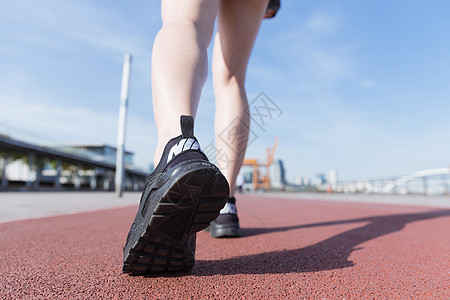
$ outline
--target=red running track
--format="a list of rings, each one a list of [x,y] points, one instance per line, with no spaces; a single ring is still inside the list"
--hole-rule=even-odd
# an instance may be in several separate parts
[[[360,203],[330,202],[325,201],[271,198],[246,195],[237,199],[244,237],[239,239],[211,239],[206,231],[198,233],[196,265],[191,273],[162,274],[146,277],[134,277],[121,273],[122,247],[137,207],[105,210],[101,211],[0,224],[0,279],[0,299],[152,299],[156,298],[197,299],[211,298],[234,299],[287,298],[328,299],[449,299],[450,209],[443,209]]]

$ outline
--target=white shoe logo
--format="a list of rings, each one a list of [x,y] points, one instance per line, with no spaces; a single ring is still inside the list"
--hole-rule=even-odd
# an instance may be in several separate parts
[[[203,152],[201,149],[199,144],[195,139],[191,138],[185,138],[181,140],[171,148],[171,149],[168,156],[167,163],[177,155],[184,151],[189,150],[198,150],[202,152]]]
[[[220,214],[237,214],[236,205],[231,203],[227,202],[225,206],[221,209]]]

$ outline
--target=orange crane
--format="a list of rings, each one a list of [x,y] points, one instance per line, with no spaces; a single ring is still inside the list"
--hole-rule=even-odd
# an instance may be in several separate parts
[[[270,190],[270,183],[269,166],[273,163],[274,159],[275,152],[279,141],[279,137],[276,137],[275,142],[272,148],[266,148],[266,162],[259,161],[258,159],[249,158],[244,159],[243,165],[252,167],[252,180],[254,190],[262,189],[266,190]],[[260,172],[260,168],[264,170],[264,174]]]

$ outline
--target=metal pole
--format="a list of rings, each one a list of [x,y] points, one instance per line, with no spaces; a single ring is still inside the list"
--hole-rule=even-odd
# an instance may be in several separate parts
[[[121,96],[120,101],[121,99],[119,114],[118,135],[117,142],[116,169],[115,176],[115,192],[117,197],[122,197],[124,182],[124,159],[125,138],[126,120],[128,101],[129,79],[130,75],[131,61],[131,55],[126,52],[124,59],[123,72],[122,77]]]
[[[1,170],[2,174],[1,187],[3,189],[8,187],[8,182],[6,169],[8,164],[9,158],[9,157],[8,153],[4,153],[6,154],[2,157],[2,166]]]
[[[29,171],[27,180],[26,184],[26,188],[30,188],[31,187],[33,182],[31,177],[31,173],[36,169],[35,166],[35,153],[31,152],[30,151],[28,159],[28,163]],[[34,179],[35,181],[36,179],[36,174]]]
[[[61,182],[60,182],[62,170],[62,163],[61,159],[57,159],[56,164],[56,173],[57,171],[54,181],[54,187],[58,189],[61,188]]]
[[[81,180],[80,171],[81,167],[80,164],[78,164],[75,166],[74,173],[74,187],[77,191],[78,190],[81,188]]]

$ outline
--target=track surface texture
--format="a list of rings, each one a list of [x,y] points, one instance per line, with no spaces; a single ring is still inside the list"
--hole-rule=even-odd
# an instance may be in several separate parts
[[[237,195],[243,237],[238,239],[213,239],[204,231],[197,234],[196,264],[190,273],[166,273],[147,276],[132,276],[122,273],[122,248],[137,207],[106,209],[99,211],[13,222],[0,224],[0,299],[231,299],[421,299],[449,299],[450,210],[446,208],[333,201],[303,198],[289,199],[276,196]]]

